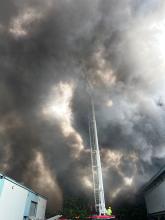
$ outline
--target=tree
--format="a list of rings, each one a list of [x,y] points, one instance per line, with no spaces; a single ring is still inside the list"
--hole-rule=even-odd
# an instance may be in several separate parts
[[[82,198],[69,198],[65,200],[64,201],[64,202],[62,214],[63,215],[68,218],[72,219],[81,218],[79,219],[84,219],[90,215],[90,207],[86,199]]]

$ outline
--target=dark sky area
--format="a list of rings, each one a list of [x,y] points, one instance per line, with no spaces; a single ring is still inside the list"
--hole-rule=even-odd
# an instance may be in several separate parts
[[[1,0],[0,5],[0,171],[45,195],[49,198],[49,210],[56,210],[61,209],[65,196],[91,195],[92,190],[88,128],[89,100],[84,78],[85,74],[93,88],[94,99],[95,103],[102,163],[106,200],[112,203],[125,198],[132,200],[138,191],[165,163],[165,106],[163,106],[165,89],[165,39],[165,2],[160,0],[45,0],[29,0],[25,1],[19,0]]]

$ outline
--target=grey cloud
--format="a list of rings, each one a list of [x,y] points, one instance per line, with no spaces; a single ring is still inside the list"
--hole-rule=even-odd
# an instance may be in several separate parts
[[[44,158],[46,169],[52,173],[52,180],[56,185],[56,191],[46,192],[53,203],[57,195],[59,199],[58,209],[62,204],[62,196],[84,194],[88,191],[82,181],[82,177],[86,175],[90,178],[90,163],[88,131],[89,100],[82,72],[86,72],[91,83],[94,87],[94,100],[96,104],[96,113],[97,117],[100,147],[107,152],[111,151],[118,152],[122,154],[118,168],[106,163],[106,157],[103,153],[103,165],[106,170],[105,183],[106,200],[110,200],[109,194],[121,188],[118,198],[126,194],[129,190],[133,193],[163,165],[164,161],[159,152],[164,153],[164,127],[165,113],[163,107],[158,106],[156,101],[164,92],[164,67],[162,57],[162,52],[156,43],[158,39],[161,45],[162,26],[164,7],[158,4],[154,9],[155,2],[143,4],[140,0],[135,4],[127,0],[121,1],[111,0],[105,1],[74,0],[62,1],[55,0],[45,2],[32,0],[27,3],[18,0],[16,1],[5,1],[0,10],[6,13],[0,13],[0,35],[0,135],[0,149],[1,157],[0,166],[2,170],[12,177],[42,192],[44,190],[32,176],[36,175],[39,180],[43,175],[39,168],[35,170],[31,166],[32,162],[36,160],[36,152],[40,152]],[[63,135],[62,120],[44,118],[40,115],[42,107],[49,101],[49,94],[52,87],[57,87],[60,82],[69,84],[74,83],[75,87],[70,106],[72,113],[72,123],[73,131],[67,136]],[[33,19],[26,21],[23,25],[24,34],[17,35],[10,30],[12,22],[17,18],[21,19],[23,15],[29,8],[33,9]],[[79,153],[78,157],[74,157],[75,151],[74,146],[79,143],[77,139],[76,132],[83,137],[83,144],[87,147]],[[133,176],[133,182],[131,186],[124,186],[124,177],[130,177]],[[107,106],[108,100],[112,100],[112,106]],[[144,15],[144,8],[149,8],[153,10],[146,10]],[[153,26],[154,20],[158,24]],[[154,34],[158,32],[157,39]]]

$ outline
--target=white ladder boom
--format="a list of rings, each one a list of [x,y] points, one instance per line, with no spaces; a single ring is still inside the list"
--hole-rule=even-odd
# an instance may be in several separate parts
[[[92,170],[93,176],[94,194],[95,206],[96,212],[100,215],[105,215],[106,211],[105,204],[104,192],[102,175],[102,171],[101,164],[99,147],[98,142],[97,128],[95,114],[95,110],[93,100],[91,100],[92,110],[92,114],[91,118],[89,122],[89,132],[90,138],[91,156]]]

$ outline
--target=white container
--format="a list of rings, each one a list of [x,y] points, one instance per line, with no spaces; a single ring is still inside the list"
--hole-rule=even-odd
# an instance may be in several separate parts
[[[27,220],[31,217],[35,217],[33,218],[39,220],[44,220],[45,218],[45,212],[46,208],[47,200],[46,198],[36,193],[24,186],[20,184],[6,176],[0,174],[0,219],[9,220]]]

